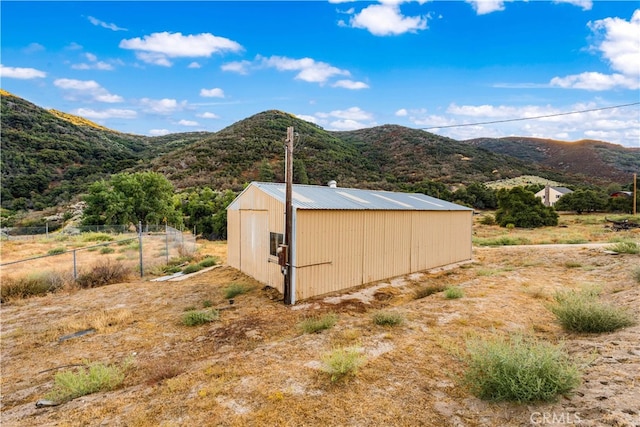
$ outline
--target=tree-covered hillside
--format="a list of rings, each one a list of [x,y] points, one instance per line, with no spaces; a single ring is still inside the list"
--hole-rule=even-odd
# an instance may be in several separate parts
[[[154,138],[120,133],[106,129],[85,119],[55,111],[51,112],[2,90],[1,97],[1,142],[2,206],[13,208],[41,208],[70,200],[75,195],[85,190],[90,183],[134,166],[145,159],[189,143],[194,139],[202,138],[200,134],[183,134],[178,138],[173,136]]]

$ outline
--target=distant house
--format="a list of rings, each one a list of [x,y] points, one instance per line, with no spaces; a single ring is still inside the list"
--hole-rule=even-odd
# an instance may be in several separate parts
[[[574,192],[570,189],[563,187],[547,186],[542,190],[541,190],[535,194],[535,196],[542,199],[542,203],[546,206],[553,206],[563,195],[568,194]]]
[[[417,194],[305,185],[293,185],[293,225],[291,257],[292,271],[291,281],[292,303],[315,296],[339,291],[377,281],[472,259],[472,209],[422,194]],[[285,184],[265,183],[253,182],[228,206],[228,264],[266,284],[283,292],[283,277],[278,260],[278,247],[283,242],[285,201]]]
[[[633,196],[633,192],[629,191],[617,191],[610,194],[611,199],[612,198],[630,198]]]

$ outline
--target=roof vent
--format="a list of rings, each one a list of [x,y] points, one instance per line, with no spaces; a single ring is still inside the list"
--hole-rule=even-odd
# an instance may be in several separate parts
[[[328,187],[333,188],[337,188],[337,182],[334,180],[332,180],[328,182]]]

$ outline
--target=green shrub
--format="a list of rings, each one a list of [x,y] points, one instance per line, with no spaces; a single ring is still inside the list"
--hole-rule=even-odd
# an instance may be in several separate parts
[[[112,248],[108,246],[104,246],[100,249],[100,253],[103,254],[109,254],[115,252],[115,249]]]
[[[464,296],[464,293],[462,289],[458,287],[447,287],[444,292],[444,294],[445,298],[450,299],[456,299],[460,298]]]
[[[567,393],[579,385],[581,376],[578,366],[572,362],[561,347],[521,336],[512,336],[508,338],[494,337],[488,340],[475,339],[467,342],[467,354],[465,358],[467,366],[462,382],[477,396],[482,399],[496,401],[514,401],[518,402],[545,401],[554,399],[557,395]]]
[[[238,283],[232,283],[223,289],[223,295],[225,299],[231,299],[239,295],[249,292],[251,289],[251,287],[247,285]]]
[[[64,247],[58,247],[50,249],[47,253],[47,255],[57,255],[62,254],[67,251],[66,250]]]
[[[351,347],[349,348],[344,348],[336,349],[322,356],[322,363],[323,361],[322,371],[330,375],[331,382],[335,382],[351,375],[355,375],[360,367],[365,361],[359,348]]]
[[[219,311],[215,310],[200,311],[196,310],[189,310],[184,313],[182,317],[182,321],[183,325],[188,326],[196,326],[215,321],[219,319]]]
[[[3,280],[2,286],[0,286],[0,297],[3,299],[20,299],[35,296],[43,295],[49,292],[53,292],[61,288],[65,285],[66,281],[62,274],[55,272],[46,272],[44,273],[31,274],[17,279],[8,278]]]
[[[106,391],[115,389],[121,385],[124,380],[126,367],[122,367],[115,365],[109,366],[102,363],[96,363],[94,364],[89,364],[76,370],[58,372],[54,378],[54,389],[46,395],[46,398],[58,403],[62,403],[78,397],[101,391]]]
[[[640,267],[636,267],[633,271],[632,274],[633,277],[637,283],[640,283]]]
[[[522,245],[526,245],[532,243],[529,239],[522,237],[500,236],[502,237],[490,238],[473,238],[473,244],[477,246],[501,246]]]
[[[203,269],[203,267],[197,264],[191,264],[182,269],[182,272],[185,274],[189,274],[194,273]]]
[[[415,299],[421,299],[431,295],[435,293],[441,292],[445,290],[445,286],[443,285],[430,285],[423,287],[416,291],[415,295]]]
[[[567,268],[578,268],[582,267],[582,264],[578,262],[572,261],[568,261],[563,265]]]
[[[119,283],[124,281],[130,276],[131,272],[125,265],[119,262],[113,262],[109,260],[94,265],[92,269],[79,275],[76,280],[77,285],[83,288],[90,288],[103,286],[115,283]]]
[[[309,317],[301,321],[298,325],[299,329],[304,333],[308,334],[313,333],[332,328],[338,321],[338,316],[334,313],[328,313],[322,316],[317,316]]]
[[[114,240],[114,237],[111,235],[106,233],[94,232],[88,232],[86,233],[82,233],[81,237],[81,241],[86,242],[105,242]]]
[[[377,325],[384,326],[396,326],[400,325],[404,322],[405,318],[401,313],[384,311],[378,311],[373,314],[372,318],[373,322]]]
[[[625,327],[633,325],[635,320],[631,313],[618,307],[598,301],[596,293],[582,290],[581,292],[573,291],[557,292],[554,297],[555,303],[548,306],[550,311],[554,314],[564,329],[572,332],[585,333],[595,333],[610,332]]]
[[[626,240],[627,241],[621,241],[610,246],[606,248],[617,253],[630,254],[640,254],[640,245],[634,241],[630,241]]]
[[[479,221],[481,224],[486,225],[496,225],[496,221],[494,216],[489,214],[490,215],[484,215]]]
[[[204,268],[210,267],[216,265],[216,259],[213,257],[206,257],[201,261],[197,264]]]

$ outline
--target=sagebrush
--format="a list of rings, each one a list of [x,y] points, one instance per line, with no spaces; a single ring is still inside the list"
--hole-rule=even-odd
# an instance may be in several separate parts
[[[558,395],[568,393],[580,384],[581,374],[578,365],[571,360],[562,347],[520,335],[506,337],[497,336],[486,339],[473,339],[467,342],[467,354],[464,358],[467,366],[463,378],[463,382],[478,398],[494,401],[513,401],[521,403],[525,402],[554,400]]]

